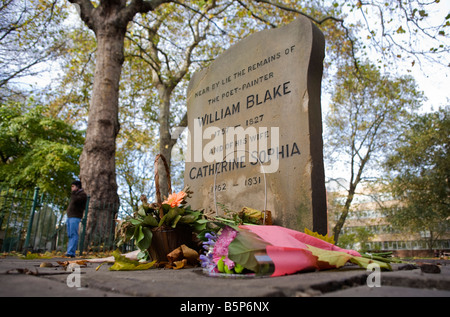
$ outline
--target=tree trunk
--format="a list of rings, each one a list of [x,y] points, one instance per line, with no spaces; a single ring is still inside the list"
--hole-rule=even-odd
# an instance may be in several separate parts
[[[158,121],[159,121],[160,147],[159,147],[160,153],[166,158],[169,168],[170,173],[171,161],[171,154],[173,146],[176,144],[176,139],[172,139],[170,128],[170,103],[171,89],[166,87],[162,84],[158,87],[158,91],[160,99],[160,109]],[[169,193],[168,188],[168,176],[163,164],[158,165],[159,180],[159,184],[162,198],[167,197]]]
[[[350,207],[354,197],[356,186],[351,186],[347,196],[346,202],[344,206],[341,214],[338,220],[333,229],[333,234],[335,242],[337,243],[339,239],[340,234],[345,223],[347,217],[350,210]]]
[[[102,206],[110,206],[107,208],[90,208],[87,223],[87,241],[92,240],[91,235],[105,233],[113,225],[119,203],[117,188],[115,166],[115,157],[116,137],[119,131],[118,113],[119,87],[123,58],[125,27],[121,28],[105,24],[102,28],[96,31],[98,47],[97,52],[97,58],[92,97],[89,110],[89,117],[85,143],[80,160],[80,176],[86,191],[91,197],[92,207],[98,203]]]
[[[364,168],[370,157],[371,151],[371,146],[369,146],[369,149],[361,160],[361,164],[359,165],[356,177],[354,177],[355,155],[352,157],[350,182],[349,189],[345,205],[338,221],[335,225],[333,229],[334,237],[335,242],[337,243],[342,229],[344,225],[350,209],[354,196],[356,192],[356,189],[361,180],[362,175]],[[354,143],[352,146],[354,150],[355,148]],[[353,153],[357,153],[356,151]]]
[[[106,0],[96,1],[94,5],[90,0],[67,0],[76,5],[82,20],[95,33],[97,41],[97,51],[93,90],[89,110],[89,117],[85,143],[80,160],[80,177],[86,191],[91,197],[89,212],[86,231],[88,241],[92,240],[92,235],[104,235],[110,232],[114,232],[114,219],[117,214],[119,203],[117,188],[115,166],[115,157],[116,137],[120,128],[118,119],[119,103],[119,85],[122,65],[124,61],[124,40],[128,24],[137,13],[146,13],[169,1],[161,0],[144,1],[140,0],[127,1],[123,0]]]

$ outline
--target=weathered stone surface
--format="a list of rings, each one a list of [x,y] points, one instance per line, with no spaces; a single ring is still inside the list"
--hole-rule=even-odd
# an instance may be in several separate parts
[[[322,127],[320,96],[324,53],[324,39],[322,33],[308,19],[300,17],[289,25],[276,29],[262,31],[251,36],[227,50],[212,63],[210,67],[195,74],[190,82],[187,95],[189,137],[185,174],[185,184],[190,185],[194,192],[194,197],[188,201],[195,208],[211,210],[223,214],[222,208],[215,208],[215,200],[235,212],[246,206],[261,210],[270,210],[276,224],[302,231],[305,227],[323,234],[327,231],[325,186],[324,181]],[[266,172],[261,174],[261,164]]]

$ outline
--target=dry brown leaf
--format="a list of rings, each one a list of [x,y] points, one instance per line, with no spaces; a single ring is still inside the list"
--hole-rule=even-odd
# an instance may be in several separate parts
[[[57,261],[57,263],[65,268],[71,264],[75,264],[81,266],[87,266],[88,260],[76,260],[74,261]]]
[[[169,261],[169,262],[173,262],[181,260],[183,257],[183,252],[181,248],[182,247],[179,247],[175,249],[168,254],[167,253],[167,257]]]
[[[17,269],[12,269],[7,271],[6,274],[23,274],[32,275],[36,275],[38,274],[37,271],[35,272],[28,270],[30,269],[24,268],[15,268]]]
[[[172,269],[173,267],[173,263],[170,263],[166,262],[165,266],[164,264],[164,269]]]
[[[170,252],[167,256],[169,263],[165,262],[164,268],[169,269],[167,268],[176,269],[181,269],[187,267],[193,267],[190,265],[197,265],[199,260],[199,256],[198,252],[190,248],[183,244],[179,247]],[[162,262],[158,267],[161,267]]]
[[[162,262],[157,262],[156,267],[159,268],[166,268],[169,264],[170,266],[170,263],[166,261],[160,261]]]
[[[187,259],[184,259],[180,261],[176,261],[173,263],[174,265],[173,269],[179,269],[184,268],[187,264]]]
[[[198,252],[190,248],[183,244],[180,248],[181,248],[183,255],[184,258],[191,264],[197,264],[199,259],[199,255]]]

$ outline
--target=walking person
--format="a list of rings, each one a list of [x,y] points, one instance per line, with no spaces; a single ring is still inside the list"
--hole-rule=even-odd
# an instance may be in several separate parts
[[[78,244],[79,234],[79,225],[83,216],[86,205],[87,200],[87,196],[83,189],[80,181],[73,181],[71,185],[71,196],[68,208],[67,209],[67,222],[68,246],[66,256],[71,257],[75,257]]]

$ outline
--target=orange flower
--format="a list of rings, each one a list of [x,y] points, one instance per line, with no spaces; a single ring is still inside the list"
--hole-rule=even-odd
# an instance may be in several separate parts
[[[186,195],[186,193],[182,191],[178,192],[180,193],[174,193],[170,194],[168,198],[163,202],[163,204],[167,204],[171,206],[172,207],[177,207],[181,204],[184,199]]]

